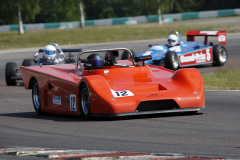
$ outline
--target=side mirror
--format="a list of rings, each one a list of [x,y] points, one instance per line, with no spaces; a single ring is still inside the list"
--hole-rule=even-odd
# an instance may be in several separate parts
[[[152,46],[152,44],[147,45],[149,46],[150,49]]]
[[[65,56],[63,52],[60,52],[59,54],[59,58],[65,58]]]
[[[38,59],[38,52],[37,52],[33,54],[34,60],[35,61],[39,60]]]
[[[143,67],[145,65],[144,61],[152,60],[152,56],[150,55],[146,55],[148,56],[134,57],[134,61],[137,62],[138,62],[142,61],[143,63]]]

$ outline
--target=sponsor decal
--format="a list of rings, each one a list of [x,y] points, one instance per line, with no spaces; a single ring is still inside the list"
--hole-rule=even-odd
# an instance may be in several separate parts
[[[143,56],[152,55],[150,54],[154,51],[145,51],[147,52],[143,53]]]
[[[53,104],[61,105],[61,97],[59,96],[54,96],[53,94],[52,98],[53,100]]]
[[[221,35],[219,36],[218,37],[218,42],[225,42],[226,40],[226,36],[225,35]]]
[[[179,56],[180,64],[180,65],[184,65],[197,64],[211,62],[212,60],[212,48],[208,48],[200,51],[194,52],[187,54]]]
[[[181,52],[181,47],[179,46],[174,46],[169,48],[170,51]]]
[[[200,34],[215,35],[219,32],[217,31],[200,31]]]
[[[165,49],[161,46],[159,45],[155,45],[151,47],[151,49],[158,50],[163,50]]]
[[[155,94],[150,94],[145,97],[147,98],[159,98],[163,97],[163,95]]]
[[[78,70],[74,73],[79,76],[80,75],[82,75],[83,71],[80,71]]]
[[[127,90],[123,91],[117,91],[111,90],[112,93],[114,97],[121,97],[134,96],[134,95],[131,91]]]
[[[194,91],[193,94],[198,94],[198,92],[196,91]]]
[[[104,74],[107,75],[109,74],[109,70],[104,70]]]
[[[70,94],[70,111],[77,111],[76,104],[76,95],[74,94]]]

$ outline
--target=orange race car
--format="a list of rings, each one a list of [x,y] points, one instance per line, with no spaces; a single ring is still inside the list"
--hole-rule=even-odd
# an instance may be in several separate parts
[[[198,70],[193,68],[181,69],[175,72],[158,66],[147,65],[143,62],[151,60],[151,56],[134,57],[131,50],[124,48],[113,48],[115,49],[90,50],[79,53],[77,63],[73,64],[50,65],[21,67],[21,71],[25,89],[32,89],[32,98],[35,111],[39,114],[43,112],[76,115],[81,115],[85,120],[93,116],[120,116],[146,114],[166,113],[173,112],[197,112],[205,107],[204,86],[202,77]],[[119,54],[123,54],[123,52],[127,52],[130,56],[130,60],[116,60]]]

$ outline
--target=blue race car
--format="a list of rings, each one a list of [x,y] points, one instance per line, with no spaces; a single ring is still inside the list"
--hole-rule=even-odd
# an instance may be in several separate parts
[[[187,32],[187,41],[184,41],[180,34],[176,31],[172,31],[169,35],[168,39],[168,43],[165,45],[156,44],[152,45],[149,45],[150,49],[145,52],[135,55],[137,57],[152,55],[152,60],[147,61],[144,63],[161,66],[164,65],[164,67],[172,70],[176,70],[182,67],[194,66],[199,65],[208,64],[212,64],[215,66],[221,66],[225,64],[227,60],[227,51],[224,46],[226,43],[226,30],[218,31],[196,31],[192,30],[192,31]],[[217,36],[219,44],[213,45],[212,41],[208,46],[208,36]],[[195,41],[195,36],[204,36],[204,43]],[[122,59],[127,59],[126,55],[122,54]]]

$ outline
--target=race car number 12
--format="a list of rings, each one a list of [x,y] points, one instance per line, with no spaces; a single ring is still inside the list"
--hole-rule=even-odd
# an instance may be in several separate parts
[[[123,91],[113,91],[112,89],[112,93],[114,97],[120,97],[133,96],[134,94],[130,91],[129,90]]]
[[[127,91],[122,91],[118,92],[115,92],[118,97],[123,96],[128,96]]]
[[[70,111],[76,111],[77,110],[76,107],[76,95],[75,94],[71,94],[70,97]]]

